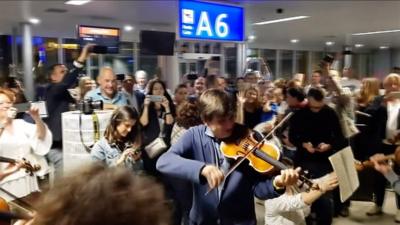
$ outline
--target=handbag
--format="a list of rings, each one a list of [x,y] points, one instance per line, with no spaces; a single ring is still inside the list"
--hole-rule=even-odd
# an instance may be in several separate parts
[[[165,142],[162,137],[158,137],[150,143],[144,148],[149,158],[151,159],[155,158],[163,153],[167,150],[167,146]]]
[[[164,126],[163,121],[159,120],[160,130],[159,136],[150,143],[149,144],[145,146],[144,150],[145,150],[147,154],[150,159],[153,159],[157,157],[163,153],[167,150],[167,146],[163,138],[163,136]]]

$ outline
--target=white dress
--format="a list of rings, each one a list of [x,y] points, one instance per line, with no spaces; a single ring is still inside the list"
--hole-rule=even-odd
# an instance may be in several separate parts
[[[24,158],[33,163],[39,164],[42,169],[38,172],[31,176],[22,169],[5,178],[0,182],[0,186],[14,195],[19,198],[26,196],[35,191],[39,191],[37,176],[44,175],[48,169],[47,163],[44,157],[50,150],[52,142],[52,135],[49,129],[46,126],[46,134],[44,140],[39,140],[36,134],[36,125],[34,124],[28,123],[20,119],[15,119],[12,123],[12,131],[4,130],[0,137],[0,156],[16,159],[20,159]],[[7,201],[11,201],[13,198],[0,191],[0,197],[4,198]],[[7,163],[0,163],[0,170],[4,171],[9,164]]]

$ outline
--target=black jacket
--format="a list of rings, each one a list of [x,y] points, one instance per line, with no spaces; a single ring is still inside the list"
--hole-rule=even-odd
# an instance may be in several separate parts
[[[74,102],[74,100],[67,90],[75,86],[79,75],[82,69],[74,67],[63,79],[60,83],[50,83],[47,88],[45,96],[48,114],[48,118],[45,119],[45,121],[51,131],[53,135],[53,147],[61,147],[62,139],[62,127],[61,114],[69,110],[69,104]]]

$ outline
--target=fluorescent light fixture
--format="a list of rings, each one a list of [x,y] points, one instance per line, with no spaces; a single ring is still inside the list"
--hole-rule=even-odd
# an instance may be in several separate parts
[[[289,41],[292,43],[298,43],[300,41],[297,39],[293,39]]]
[[[88,3],[92,0],[68,0],[70,1],[66,1],[65,4],[72,5],[76,5],[80,6],[78,5],[83,5]]]
[[[254,35],[249,35],[248,38],[249,41],[252,41],[256,39],[256,36]]]
[[[34,24],[39,24],[40,22],[41,21],[37,18],[31,18],[27,21],[29,21],[29,23]]]
[[[135,28],[133,26],[127,25],[125,27],[124,25],[124,30],[128,32],[133,30]]]
[[[358,48],[364,47],[364,45],[362,44],[355,44],[355,47]]]
[[[325,43],[325,45],[330,46],[334,45],[335,43],[336,42],[328,41]]]
[[[266,21],[254,23],[253,25],[263,25],[276,23],[283,22],[291,21],[296,20],[305,19],[310,17],[308,16],[297,16],[295,17],[291,17],[280,19]]]
[[[381,46],[378,48],[383,49],[388,49],[390,47],[386,46]]]
[[[359,33],[355,33],[351,35],[355,36],[369,35],[376,34],[391,33],[400,32],[400,29],[396,30],[392,30],[378,31],[369,32]]]

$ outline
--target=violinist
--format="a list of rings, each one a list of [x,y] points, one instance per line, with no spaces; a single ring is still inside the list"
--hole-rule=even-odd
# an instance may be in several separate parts
[[[263,199],[272,198],[278,196],[278,192],[282,193],[287,185],[291,185],[297,182],[299,175],[299,170],[290,169],[282,170],[280,175],[272,178],[257,172],[246,163],[240,164],[228,177],[224,176],[234,163],[233,159],[229,161],[222,153],[220,147],[221,141],[233,135],[234,131],[246,128],[234,122],[235,114],[235,108],[227,93],[217,89],[208,89],[200,96],[199,103],[200,115],[204,124],[190,128],[169,150],[160,157],[157,163],[157,168],[161,173],[187,180],[192,183],[193,201],[190,213],[190,224],[194,225],[241,224],[245,225],[256,224],[254,201],[254,196]]]
[[[16,113],[16,109],[12,107],[15,100],[15,95],[10,89],[0,89],[0,156],[19,160],[23,158],[40,164],[43,170],[39,172],[46,171],[47,163],[44,157],[49,151],[52,143],[52,134],[40,117],[38,107],[32,107],[28,112],[36,124],[28,123],[20,119],[13,119]],[[14,171],[2,180],[0,186],[14,195],[18,198],[26,197],[32,193],[39,191],[37,176],[38,174],[33,174],[31,175],[22,170]],[[7,195],[0,194],[0,196],[4,198],[8,201],[15,200]],[[8,165],[4,163],[0,167],[1,171],[7,171]]]
[[[370,153],[381,153],[386,155],[394,153],[395,149],[400,146],[400,101],[398,93],[400,92],[400,75],[396,74],[388,74],[383,81],[383,86],[385,90],[385,95],[381,96],[377,96],[371,104],[371,107],[373,119],[370,125],[373,130],[371,137],[371,141],[374,145],[372,147],[378,146]],[[382,208],[385,197],[386,181],[385,177],[379,173],[374,174],[373,189],[375,196],[375,205],[367,213],[368,216],[375,216],[383,214]],[[395,221],[400,223],[400,204],[397,204],[397,212],[395,217]],[[400,196],[396,194],[396,199],[397,203],[400,203]]]

